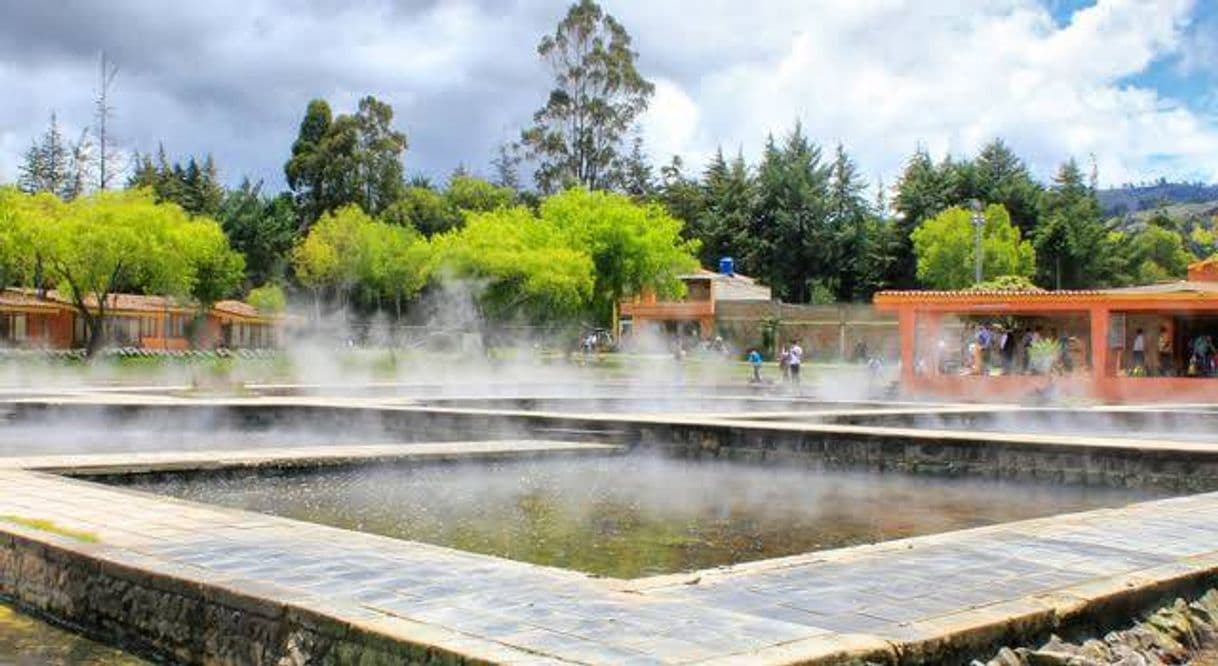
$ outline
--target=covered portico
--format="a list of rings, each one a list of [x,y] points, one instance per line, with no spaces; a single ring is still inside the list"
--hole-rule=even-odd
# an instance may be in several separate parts
[[[1199,368],[1193,353],[1197,339],[1209,336],[1218,341],[1218,281],[1207,279],[1207,264],[1194,265],[1188,281],[1121,289],[1076,291],[894,291],[877,293],[874,301],[878,310],[897,313],[901,339],[902,387],[912,394],[924,393],[960,399],[1021,398],[1052,386],[1056,393],[1116,402],[1213,400],[1218,397],[1218,379],[1209,363]],[[958,369],[940,359],[968,343],[976,328],[993,323],[1009,334],[1022,336],[1034,322],[1039,335],[1068,342],[1074,357],[1047,373],[1011,372],[1011,367]],[[1167,351],[1159,361],[1160,337],[1165,341]],[[1143,340],[1134,344],[1140,329]],[[1135,359],[1135,346],[1142,349]],[[952,328],[959,332],[953,341]]]

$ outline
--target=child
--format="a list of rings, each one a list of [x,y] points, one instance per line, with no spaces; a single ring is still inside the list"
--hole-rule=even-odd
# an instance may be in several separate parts
[[[751,348],[748,357],[748,361],[752,368],[752,377],[750,381],[752,383],[761,383],[762,379],[761,380],[760,372],[763,360],[761,355],[756,348]]]

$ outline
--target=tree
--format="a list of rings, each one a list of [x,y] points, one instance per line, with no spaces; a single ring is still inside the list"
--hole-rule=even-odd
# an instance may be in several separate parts
[[[657,189],[656,179],[651,166],[643,149],[642,137],[635,136],[631,145],[631,151],[622,161],[619,174],[617,178],[620,190],[638,201],[646,201],[653,198]]]
[[[518,145],[505,142],[499,145],[496,154],[491,163],[495,176],[492,182],[497,186],[516,191],[520,189],[519,166],[521,159]]]
[[[920,225],[912,235],[917,261],[917,277],[925,286],[936,289],[962,289],[974,284],[975,242],[971,211],[954,206]],[[1004,206],[992,204],[984,210],[985,224],[982,232],[983,276],[994,278],[1001,276],[1031,276],[1035,269],[1035,254],[1031,243],[1022,239],[1019,230],[1012,224]]]
[[[1093,189],[1087,185],[1076,162],[1071,159],[1061,166],[1050,188],[1043,194],[1042,220],[1033,237],[1038,259],[1039,281],[1042,285],[1062,289],[1090,288],[1110,284],[1113,278],[1112,252],[1107,241],[1108,235],[1101,218],[1101,210]]]
[[[972,165],[974,190],[965,194],[952,203],[960,204],[969,199],[975,199],[988,203],[1000,203],[1007,209],[1012,221],[1026,238],[1031,238],[1039,221],[1039,209],[1043,188],[1032,179],[1023,161],[1000,139],[995,139],[982,148]]]
[[[387,223],[410,227],[429,237],[460,226],[462,219],[460,213],[443,194],[427,187],[412,186],[407,188],[400,199],[381,215],[381,219]]]
[[[212,305],[232,294],[244,277],[245,261],[240,253],[233,251],[221,227],[209,218],[193,217],[186,221],[174,224],[169,233],[173,234],[172,244],[190,263],[192,272],[187,293],[194,301],[198,308],[196,334],[201,328],[201,324]]]
[[[481,212],[493,210],[511,205],[515,198],[515,192],[509,188],[495,185],[483,179],[468,175],[454,175],[449,181],[445,196],[450,206],[454,209],[460,211]]]
[[[746,236],[755,204],[755,182],[741,153],[728,163],[719,149],[703,173],[698,214],[690,223],[692,237],[700,242],[700,260],[703,266],[714,266],[720,257],[734,256],[746,246]]]
[[[781,146],[769,137],[757,179],[757,206],[750,235],[752,242],[745,255],[746,271],[762,278],[781,297],[793,302],[807,303],[813,291],[823,291],[836,272],[836,267],[829,263],[831,240],[827,223],[829,170],[822,162],[820,149],[806,138],[798,122]]]
[[[464,226],[433,238],[435,263],[439,278],[467,280],[476,286],[476,301],[483,322],[514,320],[547,321],[573,316],[583,309],[591,295],[594,283],[592,261],[586,252],[570,247],[568,240],[553,224],[538,218],[526,207],[470,214]]]
[[[162,145],[158,147],[157,160],[153,161],[150,156],[135,154],[132,159],[135,167],[128,179],[127,186],[131,188],[149,188],[154,194],[158,202],[175,203],[191,214],[214,217],[219,214],[225,194],[213,159],[210,153],[201,161],[192,156],[185,163],[177,162],[170,164]]]
[[[247,284],[260,284],[281,280],[285,277],[291,251],[296,242],[296,215],[292,198],[286,192],[272,198],[262,195],[262,183],[253,184],[246,178],[237,188],[228,192],[220,205],[219,220],[234,249],[244,255]]]
[[[39,140],[35,141],[27,151],[19,168],[18,186],[27,193],[48,192],[66,199],[63,195],[70,183],[70,150],[60,131],[56,114],[52,112],[48,128]]]
[[[357,114],[333,117],[329,104],[323,99],[310,100],[284,170],[287,182],[296,199],[301,229],[305,230],[322,215],[346,205],[356,203],[373,215],[380,215],[399,199],[402,189],[402,155],[408,146],[405,134],[392,129],[393,108],[370,95],[360,100]]]
[[[371,96],[367,96],[360,100],[355,118],[358,132],[357,159],[361,195],[360,206],[374,216],[388,208],[398,197],[402,188],[403,168],[401,157],[408,145],[406,134],[392,129],[393,111],[391,106]]]
[[[114,146],[115,142],[107,127],[115,109],[109,104],[110,89],[118,72],[118,65],[108,61],[105,51],[100,54],[99,71],[99,85],[95,102],[95,114],[98,154],[98,189],[105,191],[121,170],[118,163],[121,158]]]
[[[913,248],[912,234],[921,224],[937,215],[949,206],[951,195],[948,180],[936,166],[924,148],[919,147],[908,161],[896,187],[896,193],[893,204],[896,212],[896,219],[891,229],[892,239],[893,260],[889,267],[886,281],[895,288],[907,289],[916,286],[917,260]]]
[[[306,227],[328,210],[331,202],[328,196],[324,174],[324,163],[323,144],[326,140],[332,123],[332,113],[329,105],[324,99],[313,99],[308,104],[291,151],[291,156],[284,168],[287,184],[295,196],[298,210],[302,220],[302,227]]]
[[[297,279],[314,293],[316,314],[319,318],[323,294],[332,293],[344,307],[354,295],[379,306],[382,298],[387,297],[397,302],[399,315],[402,300],[413,296],[424,283],[428,268],[428,252],[426,244],[415,230],[376,221],[354,203],[322,216],[293,251],[293,263]]]
[[[889,260],[883,229],[864,197],[866,186],[843,146],[839,143],[829,174],[828,210],[831,239],[830,266],[837,266],[838,277],[830,282],[834,288],[834,298],[839,301],[865,301],[880,287]]]
[[[276,284],[268,284],[250,290],[247,296],[246,301],[260,312],[267,314],[279,314],[286,309],[287,300],[283,289]]]
[[[660,205],[635,203],[626,196],[575,188],[544,200],[539,217],[563,233],[570,247],[586,251],[595,266],[595,280],[590,307],[601,322],[609,322],[614,315],[617,304],[626,297],[651,292],[662,298],[679,295],[684,287],[678,276],[697,270],[697,243],[682,239],[682,222],[668,215]]]
[[[1184,279],[1187,274],[1188,265],[1193,259],[1184,246],[1183,238],[1176,232],[1157,226],[1150,225],[1130,237],[1124,235],[1115,241],[1124,248],[1122,282],[1134,284],[1151,284],[1172,280]]]
[[[23,250],[45,267],[46,277],[72,303],[85,330],[87,354],[92,355],[99,349],[112,294],[121,286],[152,293],[210,298],[225,291],[225,287],[240,270],[240,258],[234,259],[217,224],[204,218],[191,218],[177,205],[156,203],[150,192],[137,190],[120,192],[101,192],[66,203],[44,193],[20,201],[6,201],[4,206],[15,213],[12,221]]]
[[[556,83],[545,105],[533,115],[534,125],[522,132],[521,143],[528,158],[538,161],[535,177],[539,188],[547,194],[576,183],[590,189],[608,189],[618,164],[623,137],[646,108],[655,87],[636,70],[637,53],[632,50],[631,39],[623,26],[592,0],[582,0],[571,6],[553,35],[544,36],[538,47],[538,54],[548,63]]]

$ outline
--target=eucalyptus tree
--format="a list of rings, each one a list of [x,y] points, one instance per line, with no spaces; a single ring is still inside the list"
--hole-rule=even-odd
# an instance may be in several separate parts
[[[581,185],[591,190],[612,188],[623,157],[623,140],[645,110],[654,91],[654,85],[641,75],[636,66],[638,55],[624,26],[592,0],[581,0],[571,6],[553,34],[543,37],[536,50],[552,71],[555,84],[544,106],[534,114],[533,125],[522,132],[521,145],[527,157],[536,161],[535,179],[542,193],[551,193],[572,185]]]

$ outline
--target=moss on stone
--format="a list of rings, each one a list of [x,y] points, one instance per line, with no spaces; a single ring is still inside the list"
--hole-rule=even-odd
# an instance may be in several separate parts
[[[50,533],[71,538],[86,543],[95,543],[99,541],[98,536],[94,533],[62,527],[47,519],[37,519],[13,515],[0,515],[0,521],[7,522],[31,529]]]

